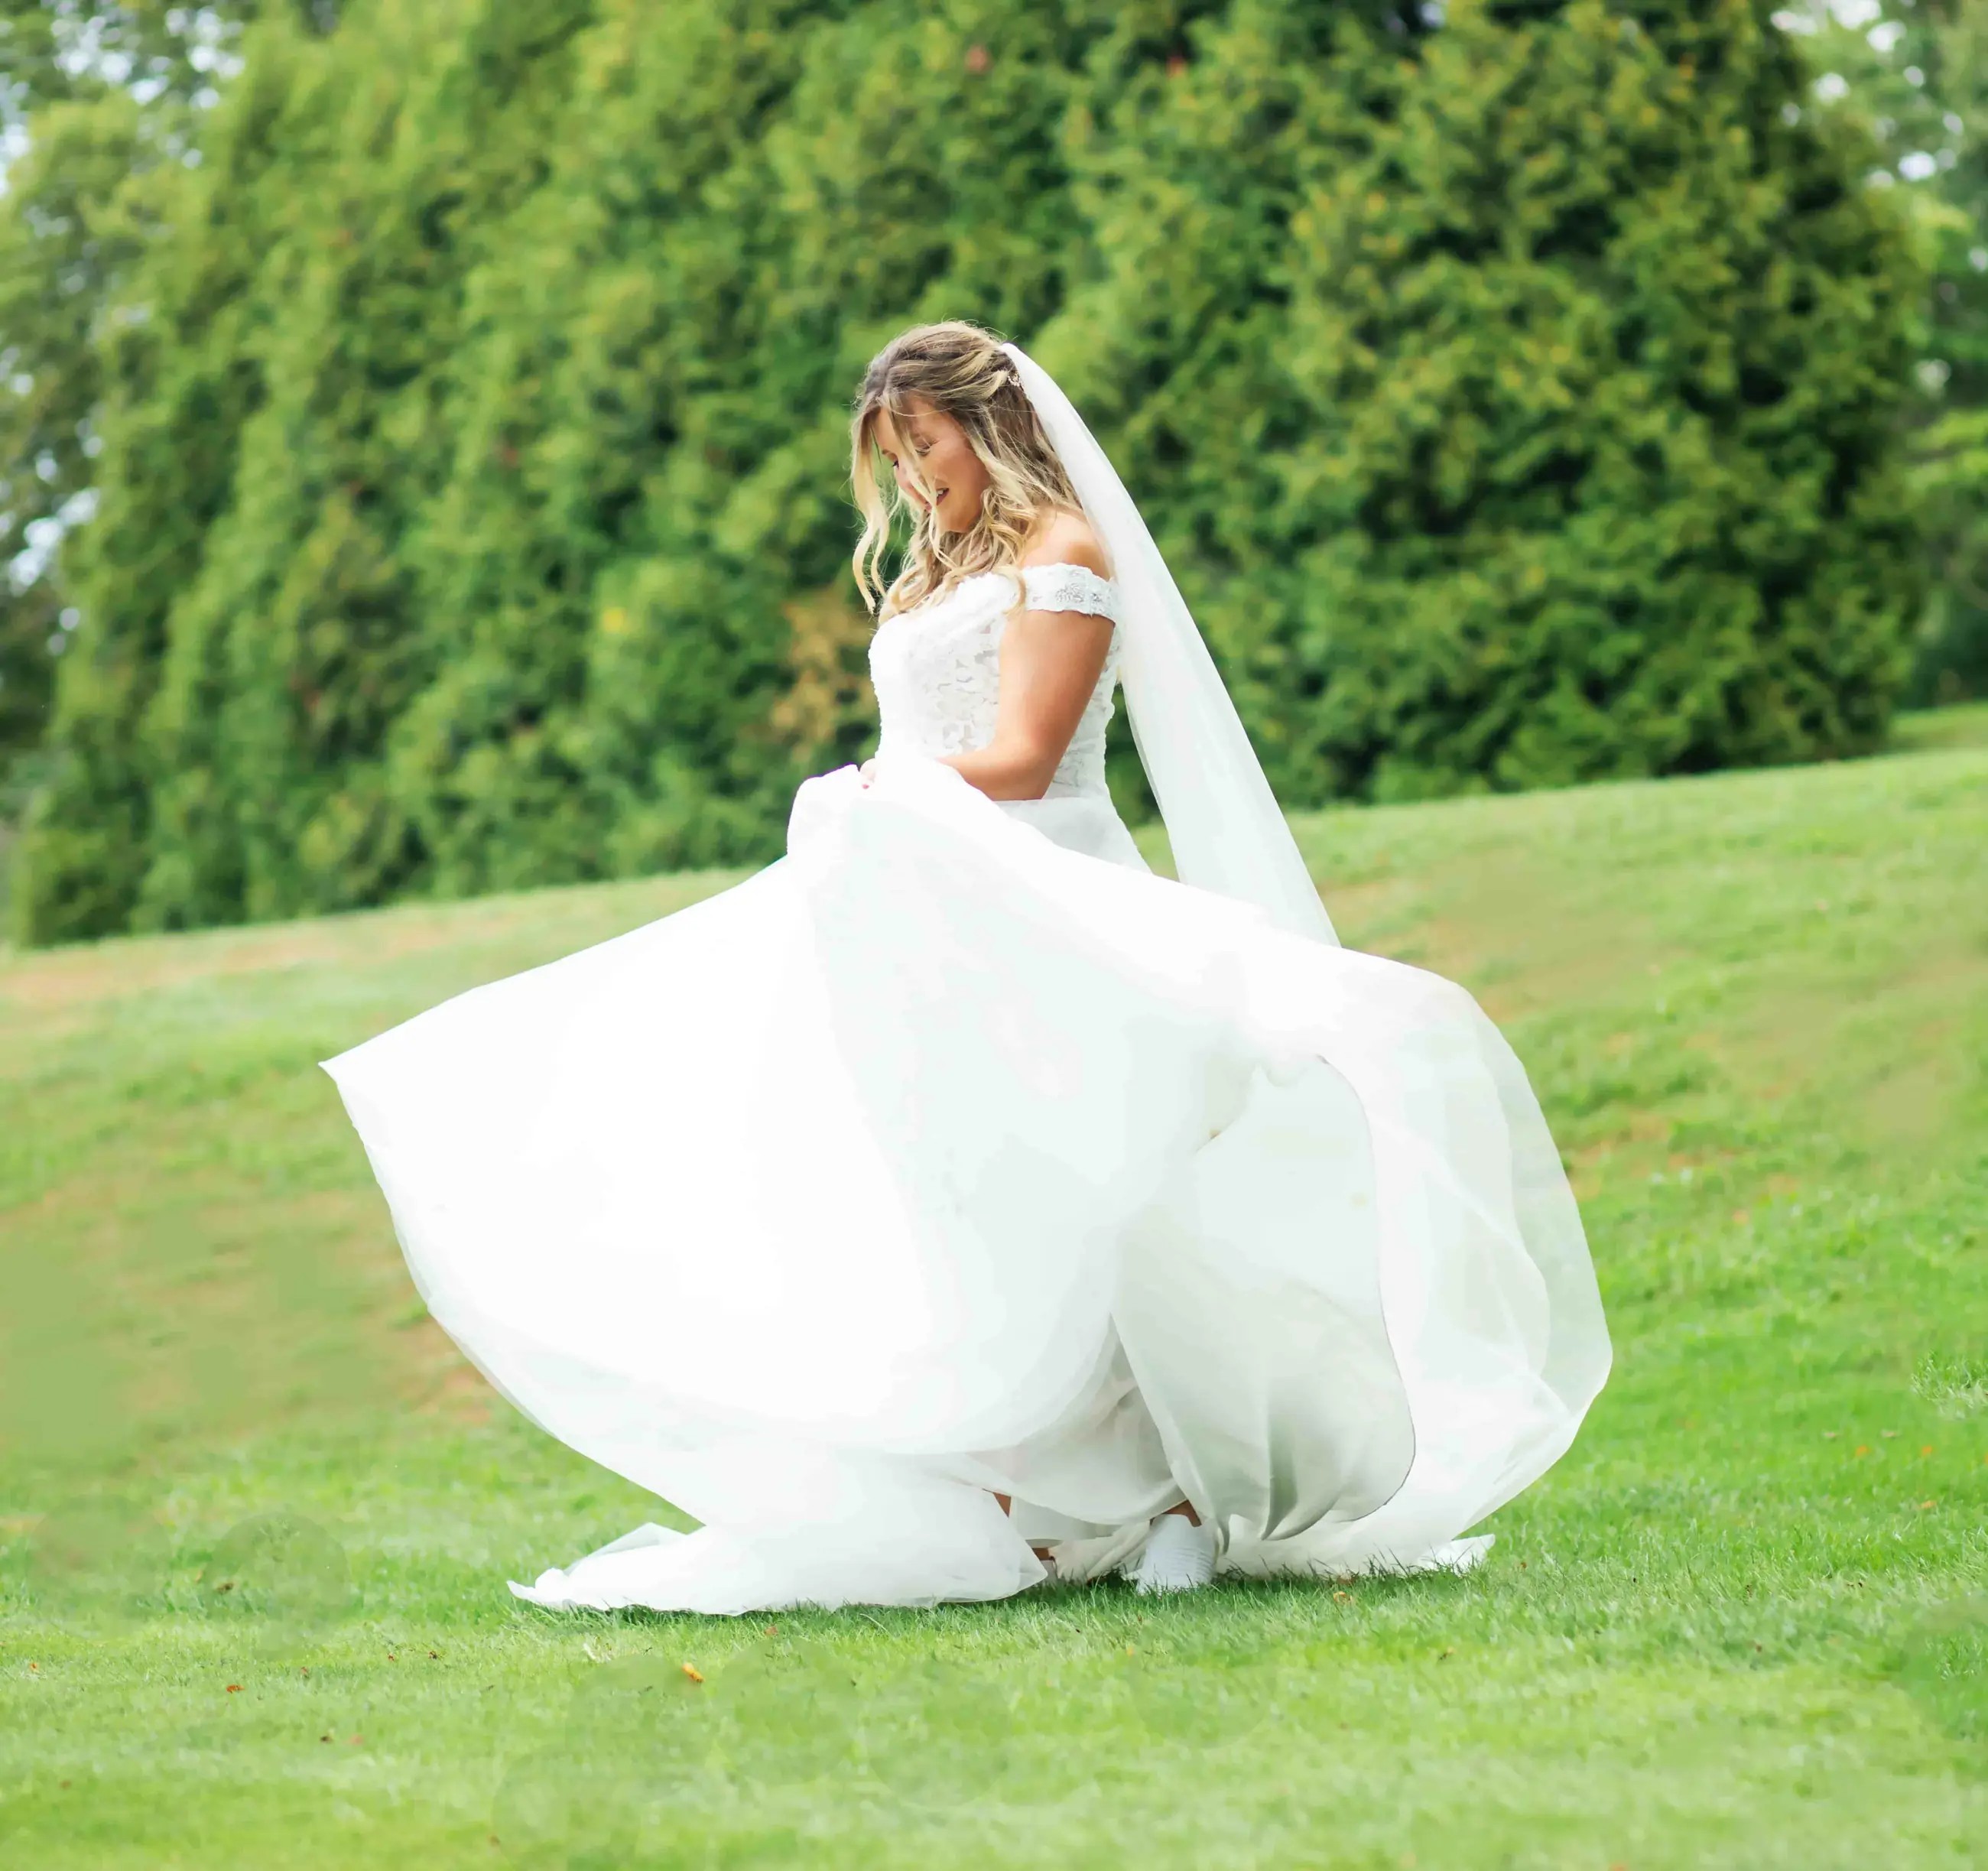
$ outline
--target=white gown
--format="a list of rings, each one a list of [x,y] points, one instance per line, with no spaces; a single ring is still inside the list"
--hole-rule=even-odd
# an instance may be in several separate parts
[[[328,1062],[386,1193],[412,1275],[438,1321],[500,1390],[544,1429],[704,1523],[688,1536],[650,1524],[515,1593],[546,1606],[700,1610],[993,1599],[1043,1578],[1031,1543],[1050,1545],[1059,1577],[1090,1577],[1134,1556],[1151,1517],[1185,1495],[1215,1534],[1222,1571],[1328,1574],[1471,1563],[1485,1545],[1460,1537],[1560,1457],[1607,1374],[1609,1344],[1576,1205],[1523,1068],[1467,993],[1430,973],[1283,931],[1261,910],[1151,874],[1111,805],[1103,773],[1118,645],[1046,797],[997,805],[935,757],[984,744],[994,724],[1000,631],[1017,594],[1011,574],[990,572],[881,624],[870,655],[884,731],[873,786],[840,769],[799,790],[785,858],[734,888],[616,939],[459,996]],[[1029,570],[1030,607],[1115,616],[1115,587],[1081,567]]]

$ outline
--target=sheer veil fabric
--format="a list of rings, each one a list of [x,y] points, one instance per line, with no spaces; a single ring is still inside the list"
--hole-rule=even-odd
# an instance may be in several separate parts
[[[1044,1577],[1030,1543],[1050,1544],[1060,1577],[1091,1576],[1134,1555],[1152,1515],[1185,1496],[1215,1531],[1224,1570],[1330,1573],[1472,1563],[1484,1546],[1461,1536],[1558,1459],[1607,1375],[1609,1344],[1578,1211],[1523,1069],[1467,993],[1430,973],[1340,947],[1208,652],[1134,505],[1073,407],[1032,359],[1009,350],[1110,560],[1125,699],[1182,879],[1150,874],[1095,776],[1057,800],[996,804],[926,751],[906,655],[994,630],[1013,594],[1001,574],[881,628],[871,656],[887,719],[873,785],[844,767],[800,788],[783,858],[733,889],[614,940],[458,996],[328,1061],[387,1197],[411,1272],[434,1317],[502,1393],[546,1430],[703,1524],[686,1535],[651,1522],[513,1592],[546,1606],[740,1612],[796,1604],[920,1604],[1004,1597]],[[991,658],[962,653],[955,683],[992,681]]]
[[[1049,374],[1011,343],[1005,351],[1104,550],[1121,595],[1125,639],[1121,677],[1127,709],[1143,768],[1160,809],[1178,876],[1185,881],[1263,906],[1284,927],[1332,942],[1337,936],[1212,657],[1137,506],[1080,414]]]

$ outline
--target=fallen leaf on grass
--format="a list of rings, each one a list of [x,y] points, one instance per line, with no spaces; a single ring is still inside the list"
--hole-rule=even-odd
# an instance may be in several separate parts
[[[682,1673],[694,1683],[702,1683],[705,1679],[693,1664],[687,1661],[681,1665]]]

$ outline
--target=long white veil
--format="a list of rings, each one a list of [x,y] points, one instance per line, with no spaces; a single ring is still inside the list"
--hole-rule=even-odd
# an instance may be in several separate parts
[[[1164,821],[1182,881],[1260,905],[1285,929],[1333,943],[1337,939],[1236,709],[1193,619],[1139,511],[1106,455],[1053,378],[1016,345],[1002,345],[1107,557],[1123,601],[1121,680],[1136,746]]]

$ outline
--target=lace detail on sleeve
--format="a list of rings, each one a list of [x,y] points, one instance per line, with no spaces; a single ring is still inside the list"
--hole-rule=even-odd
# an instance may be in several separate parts
[[[1114,582],[1080,565],[1059,563],[1021,568],[1024,608],[1047,611],[1074,611],[1103,617],[1116,624],[1120,621],[1117,588]]]

